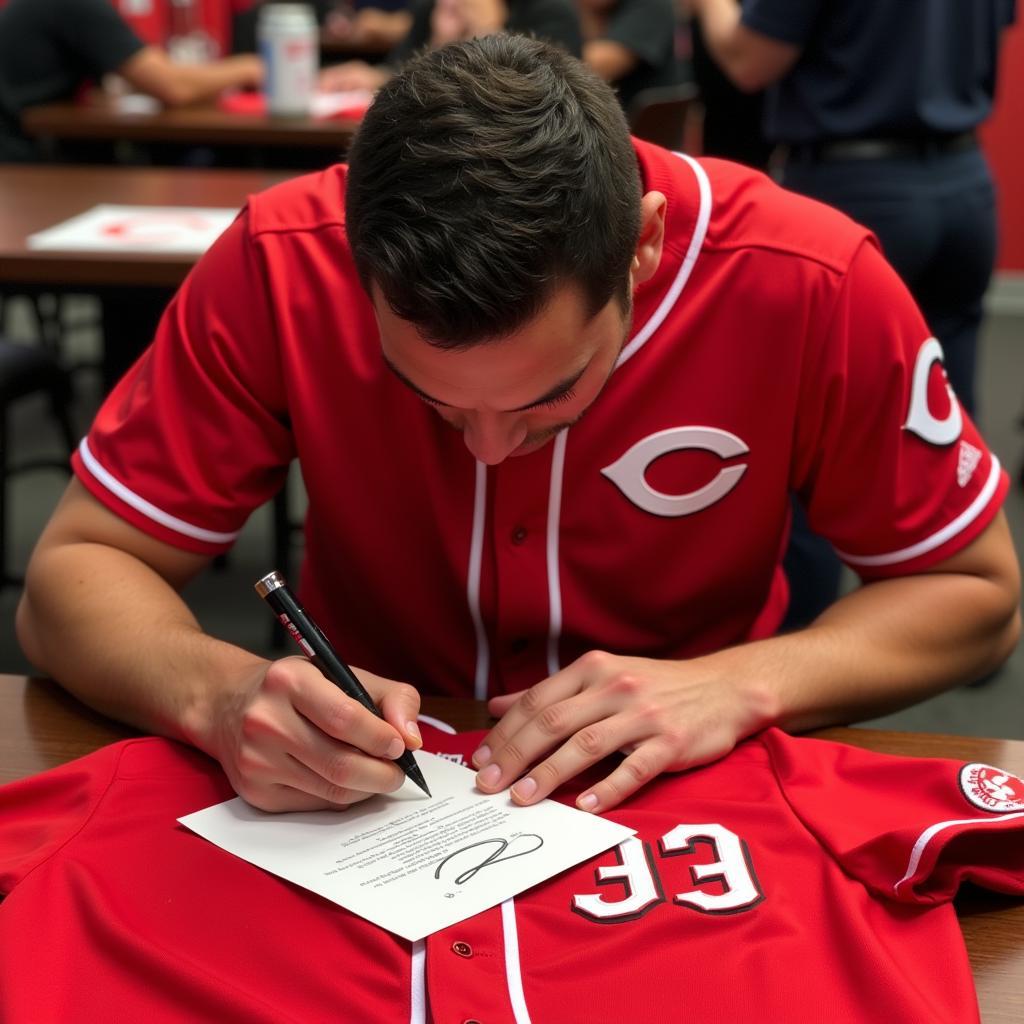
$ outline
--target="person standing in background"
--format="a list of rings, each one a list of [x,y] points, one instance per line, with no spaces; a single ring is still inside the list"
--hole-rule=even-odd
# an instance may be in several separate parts
[[[709,52],[734,83],[747,92],[767,89],[764,116],[765,138],[783,146],[782,185],[838,208],[876,233],[886,257],[908,286],[940,344],[945,373],[964,409],[973,416],[977,407],[975,380],[977,341],[983,313],[982,301],[994,267],[997,237],[995,187],[975,132],[992,110],[1001,32],[1015,20],[1015,0],[918,0],[900,3],[866,0],[690,0]],[[797,542],[811,548],[800,578],[793,577],[796,605],[803,585],[815,592],[809,618],[837,596],[839,562],[831,552],[817,550],[806,529],[797,528]],[[956,413],[948,408],[933,411],[938,420]]]
[[[719,157],[735,161],[760,170],[766,170],[774,147],[763,135],[764,92],[743,92],[728,78],[709,53],[703,39],[699,20],[691,19],[688,23],[693,77],[697,85],[703,113],[701,136],[701,155]]]

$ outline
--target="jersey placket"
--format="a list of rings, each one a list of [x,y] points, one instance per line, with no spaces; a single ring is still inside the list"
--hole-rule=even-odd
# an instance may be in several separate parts
[[[429,936],[426,941],[426,979],[429,1024],[521,1024],[514,1012],[509,995],[501,907],[496,907]]]
[[[494,688],[499,692],[513,692],[530,686],[547,676],[547,645],[551,624],[551,605],[548,574],[549,531],[548,526],[548,483],[550,472],[538,472],[537,460],[546,460],[550,466],[554,445],[550,444],[532,456],[510,459],[491,471],[493,475],[493,499],[490,536],[491,560],[494,576],[492,615],[488,616],[494,652]]]

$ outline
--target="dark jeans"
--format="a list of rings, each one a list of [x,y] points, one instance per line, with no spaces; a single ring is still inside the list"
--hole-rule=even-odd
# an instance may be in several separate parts
[[[982,300],[992,274],[996,248],[996,196],[988,166],[979,148],[963,152],[877,160],[796,161],[786,164],[781,183],[789,189],[819,199],[845,212],[876,233],[885,255],[907,285],[944,352],[946,374],[965,409],[973,415],[976,408],[975,379],[977,341],[982,318]],[[811,533],[802,516],[797,514],[786,566],[793,596],[788,626],[799,626],[827,607],[838,596],[839,562],[829,544]]]

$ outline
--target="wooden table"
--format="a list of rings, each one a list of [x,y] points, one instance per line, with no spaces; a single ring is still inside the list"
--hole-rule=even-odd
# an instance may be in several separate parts
[[[210,169],[63,165],[0,165],[0,294],[31,294],[85,287],[103,300],[103,331],[102,372],[104,392],[108,390],[152,338],[161,311],[196,261],[196,254],[91,252],[28,249],[26,237],[103,203],[167,206],[241,207],[250,195],[294,175],[290,172]]]
[[[25,242],[28,235],[57,224],[100,203],[173,206],[241,207],[250,195],[294,175],[285,172],[176,168],[101,167],[70,165],[0,165],[0,285],[21,284],[72,286],[82,285],[147,286],[177,287],[198,258],[191,254],[98,253],[30,250]]]
[[[34,138],[181,144],[191,146],[249,146],[273,148],[285,147],[332,151],[337,160],[347,149],[359,121],[338,118],[280,117],[231,113],[210,105],[155,110],[150,112],[127,112],[109,99],[84,104],[66,102],[37,105],[24,109],[21,120],[23,132]]]
[[[134,734],[132,730],[85,708],[50,681],[0,674],[0,782],[11,781],[66,762],[112,742]],[[1019,1024],[1024,1018],[1024,903],[971,889],[958,897],[957,908],[974,975],[984,1024]],[[1024,775],[1024,742],[843,728],[821,730],[814,735],[890,754],[945,757],[990,763]],[[426,697],[423,710],[461,729],[485,728],[489,722],[485,707],[475,701]]]

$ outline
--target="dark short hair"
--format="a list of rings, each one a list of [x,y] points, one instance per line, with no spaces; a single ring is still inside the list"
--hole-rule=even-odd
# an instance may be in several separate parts
[[[414,58],[378,94],[351,146],[346,201],[347,230],[357,269],[367,292],[374,285],[396,315],[412,323],[426,339],[442,348],[461,348],[507,336],[537,315],[560,284],[579,285],[591,317],[617,294],[625,311],[629,305],[629,270],[640,230],[640,178],[625,118],[612,90],[581,62],[552,45],[527,37],[501,34],[443,46]]]

